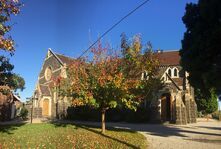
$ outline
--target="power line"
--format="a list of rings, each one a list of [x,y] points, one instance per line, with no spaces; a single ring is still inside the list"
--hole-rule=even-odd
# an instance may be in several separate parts
[[[149,1],[151,0],[145,0],[144,2],[139,5],[134,9],[128,13],[128,14],[123,17],[111,27],[105,32],[91,45],[77,58],[79,59],[80,58],[89,50],[102,38],[107,34],[114,28],[118,25],[125,19],[135,12],[137,10],[144,5]]]

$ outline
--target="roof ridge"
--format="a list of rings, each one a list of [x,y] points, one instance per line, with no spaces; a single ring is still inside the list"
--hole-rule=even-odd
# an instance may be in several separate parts
[[[55,53],[56,55],[63,56],[67,58],[75,60],[76,59],[69,56],[63,54],[57,53]]]
[[[175,49],[173,50],[163,50],[163,52],[179,52],[179,50]]]
[[[52,53],[62,66],[63,65],[64,65],[60,58],[53,52],[51,48],[47,49]]]

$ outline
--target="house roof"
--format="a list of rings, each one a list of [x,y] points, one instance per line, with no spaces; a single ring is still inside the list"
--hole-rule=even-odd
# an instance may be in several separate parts
[[[157,52],[156,55],[157,59],[158,58],[160,65],[167,65],[165,66],[174,65],[180,65],[180,58],[179,51],[160,51],[162,52]]]

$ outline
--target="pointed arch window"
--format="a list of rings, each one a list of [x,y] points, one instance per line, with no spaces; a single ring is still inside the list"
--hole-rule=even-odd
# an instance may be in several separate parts
[[[171,69],[168,70],[168,74],[171,78]]]
[[[148,80],[149,78],[147,71],[146,71],[142,73],[141,80]]]
[[[45,70],[45,74],[44,74],[46,82],[47,80],[48,82],[51,78],[52,74],[52,70],[50,66],[46,68]]]
[[[174,70],[174,77],[177,77],[178,76],[178,72],[176,67]]]

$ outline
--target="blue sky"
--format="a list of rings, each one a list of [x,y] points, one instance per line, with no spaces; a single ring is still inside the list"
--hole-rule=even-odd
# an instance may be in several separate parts
[[[48,48],[52,48],[56,52],[70,56],[75,57],[79,56],[85,48],[86,49],[91,42],[96,40],[98,36],[103,33],[117,21],[138,5],[144,1],[142,0],[23,0],[25,5],[22,9],[20,14],[12,19],[12,23],[16,23],[10,33],[16,42],[17,44],[15,55],[11,59],[11,61],[15,66],[14,72],[18,73],[25,79],[26,85],[26,89],[22,92],[20,94],[23,100],[32,95],[36,82]],[[181,48],[181,41],[185,28],[181,18],[184,15],[186,2],[197,2],[197,0],[151,0],[149,2],[125,20],[105,37],[102,41],[107,42],[114,48],[119,48],[120,42],[120,33],[125,32],[129,38],[136,34],[141,34],[143,42],[151,41],[154,49],[174,50]]]

